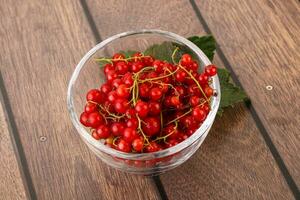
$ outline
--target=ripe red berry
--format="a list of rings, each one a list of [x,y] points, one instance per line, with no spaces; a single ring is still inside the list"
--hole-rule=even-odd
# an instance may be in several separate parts
[[[151,101],[148,103],[149,107],[149,114],[153,116],[158,115],[160,114],[161,110],[161,104],[155,101]]]
[[[131,108],[127,110],[125,114],[126,114],[127,118],[136,118],[136,113],[135,109]]]
[[[93,130],[92,133],[92,137],[96,140],[100,140],[101,139],[97,133],[96,130]]]
[[[107,80],[109,83],[113,83],[111,82],[116,79],[118,76],[116,72],[114,71],[116,70],[110,70],[112,71],[108,71],[106,75]]]
[[[123,134],[123,136],[124,140],[130,143],[135,139],[139,137],[139,136],[136,130],[132,128],[125,128]]]
[[[141,152],[143,148],[144,144],[144,142],[141,138],[137,138],[133,140],[132,145],[133,149],[137,152]]]
[[[129,118],[128,120],[127,118],[126,126],[129,128],[137,129],[138,127],[138,119],[136,118]]]
[[[128,88],[128,86],[124,84],[121,84],[116,90],[117,95],[122,98],[128,98],[130,95],[130,88]]]
[[[155,60],[153,63],[153,67],[154,67],[156,72],[159,73],[163,72],[163,68],[164,62],[159,60]]]
[[[180,105],[180,100],[178,96],[172,96],[170,100],[171,104],[171,105],[176,106]]]
[[[147,116],[149,112],[149,108],[147,103],[143,101],[138,101],[136,105],[135,106],[135,110],[138,116],[142,118],[146,117]]]
[[[128,72],[129,68],[126,62],[122,61],[118,62],[117,62],[115,66],[116,72],[121,75],[123,75]]]
[[[88,120],[88,116],[89,114],[85,112],[83,112],[80,116],[80,120],[81,124],[82,124],[87,127],[91,126],[90,125]]]
[[[113,71],[115,69],[113,65],[109,63],[110,64],[106,64],[104,67],[104,72],[106,75],[109,71]]]
[[[109,137],[110,136],[110,132],[108,126],[106,125],[100,125],[96,130],[96,132],[98,135],[100,139],[105,139]]]
[[[143,58],[143,62],[145,66],[152,66],[153,62],[154,62],[154,58],[151,56],[147,56]]]
[[[133,59],[135,62],[141,60],[142,55],[143,56],[141,52],[138,52],[134,53],[132,57],[133,57]]]
[[[183,70],[179,70],[175,73],[175,77],[176,81],[181,82],[185,81],[186,77],[187,77],[187,73]]]
[[[131,87],[132,86],[134,82],[132,76],[133,75],[129,72],[125,74],[122,78],[122,80],[124,83],[125,84],[129,87]]]
[[[189,67],[189,69],[195,72],[199,71],[198,70],[198,63],[196,61],[192,61],[192,62]]]
[[[205,67],[205,74],[209,76],[213,76],[217,74],[217,69],[215,65],[209,65]]]
[[[110,128],[111,132],[114,136],[120,136],[122,135],[125,128],[125,125],[123,123],[119,122],[116,122],[112,123],[112,124]]]
[[[195,95],[193,96],[191,96],[189,102],[192,107],[194,107],[200,104],[200,97],[199,97]]]
[[[108,97],[108,101],[110,101],[112,103],[116,101],[117,98],[118,100],[118,96],[116,92],[117,91],[113,91],[109,92],[107,99]]]
[[[213,95],[213,89],[210,87],[208,86],[204,88],[204,92],[207,97],[209,97]]]
[[[145,151],[149,153],[158,151],[162,148],[155,142],[150,142],[150,144],[149,145],[145,147]]]
[[[147,98],[149,95],[149,91],[150,89],[148,85],[149,84],[143,83],[139,85],[139,95],[142,97]]]
[[[125,57],[123,54],[119,53],[115,53],[112,58],[114,60],[118,60],[126,58]]]
[[[97,128],[99,126],[103,123],[103,118],[100,114],[99,112],[92,112],[94,113],[90,113],[88,116],[88,122],[89,126],[93,128]]]
[[[112,89],[112,87],[108,84],[107,83],[103,84],[100,88],[101,92],[107,95]]]
[[[200,74],[198,78],[198,82],[202,85],[204,85],[208,83],[209,78],[205,73],[201,73],[203,74]]]
[[[131,149],[130,144],[123,139],[120,139],[117,144],[117,149],[120,151],[128,153],[132,150]]]
[[[135,73],[139,72],[144,66],[142,62],[138,61],[137,62],[133,62],[131,66],[131,71]]]
[[[97,105],[97,104],[89,102],[85,105],[85,109],[84,109],[86,113],[91,113],[97,111],[98,106]]]
[[[142,123],[142,128],[144,132],[147,136],[152,136],[158,134],[160,131],[161,126],[160,121],[158,118],[153,117],[149,117],[145,119],[144,118],[144,123]]]
[[[125,114],[128,108],[129,108],[129,104],[127,100],[125,99],[119,98],[121,99],[116,99],[114,102],[114,110],[118,113]]]
[[[89,91],[86,96],[86,100],[88,101],[97,102],[95,103],[100,103],[104,102],[105,99],[103,94],[97,89],[93,89]]]
[[[123,84],[123,81],[121,79],[117,78],[118,79],[114,79],[111,84],[114,88],[114,89],[119,87],[119,86]]]
[[[192,57],[188,54],[183,54],[181,58],[181,63],[183,66],[187,66],[191,64],[192,60]]]
[[[193,118],[197,121],[199,122],[203,122],[205,120],[206,116],[206,114],[204,110],[198,107],[194,107],[196,108],[193,108],[192,113]]]
[[[162,91],[163,90],[157,87],[155,87],[151,89],[150,92],[150,98],[155,101],[159,100],[162,96],[163,95]]]

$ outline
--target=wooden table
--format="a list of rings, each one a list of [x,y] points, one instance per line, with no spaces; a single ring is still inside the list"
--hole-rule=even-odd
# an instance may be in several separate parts
[[[9,0],[0,3],[0,67],[1,71],[0,86],[1,93],[0,122],[0,199],[169,199],[299,199],[300,171],[300,3],[296,0],[222,0],[189,1],[179,0],[112,1],[72,0],[55,1],[51,0],[33,0],[20,2]],[[103,39],[117,33],[139,28],[154,28],[171,31],[184,36],[198,35],[212,33],[217,40],[218,46],[215,64],[230,70],[236,84],[244,88],[252,100],[252,106],[241,105],[228,109],[222,118],[218,118],[204,143],[193,157],[183,165],[159,177],[149,178],[129,175],[110,168],[96,158],[76,135],[69,118],[66,106],[66,90],[68,82],[75,65],[88,50]]]

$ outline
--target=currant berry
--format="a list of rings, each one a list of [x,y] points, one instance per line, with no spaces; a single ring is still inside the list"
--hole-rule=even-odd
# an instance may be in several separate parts
[[[106,125],[100,125],[96,130],[96,132],[100,139],[105,139],[109,137],[110,136],[110,132],[108,126]]]
[[[205,74],[207,74],[209,76],[213,76],[217,74],[217,67],[214,65],[209,65],[205,67]]]
[[[100,103],[104,102],[105,99],[103,94],[97,89],[93,89],[89,91],[86,96],[86,100],[88,101],[97,102],[95,103]]]
[[[113,83],[111,82],[118,77],[118,76],[115,70],[110,70],[112,71],[108,71],[106,75],[107,80],[109,83]]]
[[[155,87],[151,89],[150,92],[150,98],[155,101],[159,100],[162,96],[163,94],[162,89],[158,88],[159,87]]]
[[[109,92],[109,93],[107,98],[109,102],[110,101],[112,103],[116,101],[117,98],[118,100],[118,96],[116,92],[117,91],[113,91]]]
[[[125,99],[119,98],[121,99],[116,99],[114,102],[114,109],[117,113],[124,114],[125,114],[128,108],[129,108],[129,104],[127,100]]]
[[[137,152],[141,152],[144,146],[144,142],[141,138],[137,138],[133,140],[132,145],[133,149]]]
[[[123,75],[128,72],[129,68],[127,64],[125,63],[127,62],[119,61],[121,62],[117,62],[115,66],[115,68],[118,74]]]
[[[82,124],[87,127],[91,126],[90,125],[88,119],[89,114],[85,112],[83,112],[80,116],[80,120],[81,124]]]
[[[139,136],[136,130],[132,128],[125,128],[123,133],[123,137],[126,142],[130,143],[135,139],[139,137]]]
[[[147,103],[143,101],[138,101],[136,105],[135,106],[135,110],[138,116],[142,118],[146,117],[147,116],[149,112],[149,108]]]
[[[183,54],[181,58],[181,63],[183,66],[187,66],[191,64],[192,60],[192,57],[188,54]]]
[[[107,74],[108,74],[109,71],[114,71],[115,69],[113,65],[109,63],[110,64],[106,64],[104,67],[104,73]]]
[[[161,126],[160,121],[158,118],[152,117],[147,117],[149,118],[144,119],[144,123],[142,124],[142,128],[144,132],[147,136],[152,136],[158,134],[160,131]]]
[[[123,84],[121,84],[116,90],[117,95],[122,98],[128,98],[130,95],[130,91],[127,85]]]
[[[133,62],[131,66],[131,71],[135,73],[139,72],[144,66],[142,62],[138,61],[137,62]]]
[[[205,120],[206,116],[206,112],[202,109],[198,107],[194,107],[196,108],[193,108],[192,113],[193,118],[197,121],[199,122],[203,122]]]
[[[192,107],[194,107],[200,104],[200,97],[199,97],[195,95],[193,96],[191,96],[189,102]]]
[[[91,113],[97,111],[97,107],[98,109],[97,104],[88,102],[85,107],[85,109],[84,109],[86,113]]]
[[[200,74],[198,78],[198,83],[199,81],[200,85],[204,85],[208,83],[209,78],[205,73],[201,73],[203,74]]]
[[[110,128],[111,132],[114,136],[120,136],[122,135],[125,128],[125,125],[123,123],[119,122],[116,122],[112,123],[112,124]]]
[[[160,114],[161,110],[161,104],[155,101],[151,101],[148,103],[149,107],[149,114],[153,116],[158,115]]]
[[[209,97],[213,95],[213,89],[210,87],[208,86],[204,88],[204,92],[207,97]]]
[[[96,140],[100,140],[101,139],[97,133],[96,130],[93,130],[92,133],[92,137]]]
[[[132,150],[131,149],[130,144],[123,139],[120,139],[118,143],[117,144],[117,149],[120,151],[128,153]]]
[[[175,74],[175,77],[176,81],[181,82],[185,81],[186,77],[187,77],[187,73],[186,72],[182,70],[178,70]]]
[[[138,120],[135,118],[131,118],[127,120],[126,125],[129,129],[130,128],[137,129],[138,127]]]
[[[101,92],[107,95],[112,89],[112,87],[107,83],[103,84],[100,88]]]
[[[88,122],[89,126],[93,128],[97,128],[99,126],[103,123],[103,118],[100,114],[99,112],[92,112],[94,113],[90,113],[88,116]]]

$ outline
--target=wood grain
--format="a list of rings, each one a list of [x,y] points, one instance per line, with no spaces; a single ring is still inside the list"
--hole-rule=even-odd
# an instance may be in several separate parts
[[[67,84],[74,67],[87,50],[94,46],[94,38],[78,1],[67,0],[63,1],[42,1],[34,0],[19,4],[12,0],[1,4],[0,9],[1,16],[0,21],[0,65],[8,95],[26,157],[36,193],[37,199],[145,199],[160,199],[151,179],[121,173],[106,166],[93,155],[78,137],[70,121],[66,106],[66,92]],[[46,141],[41,141],[40,137],[46,137]]]
[[[1,102],[0,102],[0,155],[1,153],[0,160],[0,199],[15,200],[20,200],[27,199],[26,194],[21,175],[19,169],[17,160],[9,133],[8,127],[5,116],[3,108]],[[1,101],[1,93],[0,95],[0,101]]]
[[[300,5],[298,1],[292,0],[281,1],[275,0],[259,0],[249,1],[227,0],[225,1],[197,1],[198,7],[199,8],[221,47],[221,48],[231,64],[234,71],[250,97],[254,107],[257,113],[284,161],[289,171],[299,187],[300,185],[300,120],[300,93],[299,89],[300,85],[300,14]],[[273,86],[273,90],[270,91],[265,88],[269,85]]]
[[[164,186],[169,199],[294,199],[268,148],[264,142],[248,110],[242,104],[234,109],[227,110],[224,116],[216,121],[213,129],[199,151],[185,164],[176,169],[161,176],[161,180]],[[199,23],[190,5],[185,1],[144,1],[139,3],[134,1],[124,1],[109,1],[102,2],[92,1],[87,1],[100,35],[105,38],[113,34],[128,30],[144,28],[157,28],[174,32],[184,36],[188,36],[205,33],[203,28]],[[217,56],[215,62],[222,67],[223,64]]]

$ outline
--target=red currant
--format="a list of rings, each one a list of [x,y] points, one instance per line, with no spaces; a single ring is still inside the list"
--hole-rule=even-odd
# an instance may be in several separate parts
[[[192,60],[192,57],[188,54],[183,54],[181,58],[181,63],[183,66],[187,66],[191,64]]]
[[[135,73],[139,72],[144,66],[142,62],[138,61],[137,62],[133,62],[131,66],[131,71]]]
[[[161,126],[160,121],[158,118],[153,117],[149,117],[147,118],[146,118],[142,124],[142,128],[144,132],[147,136],[152,136],[158,134],[160,131]]]
[[[215,65],[209,65],[205,67],[205,74],[207,74],[209,76],[213,76],[217,74],[217,69]]]
[[[103,123],[103,118],[100,114],[99,112],[92,112],[94,113],[90,113],[88,116],[88,122],[89,126],[93,128],[97,128],[99,126]]]
[[[151,89],[150,92],[150,98],[155,101],[160,99],[162,97],[163,93],[162,94],[162,89],[158,88],[159,87],[155,87]]]
[[[130,90],[127,85],[123,84],[121,84],[116,90],[117,95],[122,98],[128,98],[130,95]]]
[[[138,116],[142,118],[146,117],[147,116],[149,112],[149,108],[147,103],[143,101],[138,101],[136,105],[135,106],[135,110]]]
[[[138,127],[138,120],[135,118],[131,118],[127,120],[126,125],[129,129],[130,128],[137,129]]]
[[[201,122],[203,122],[205,120],[206,116],[206,112],[200,108],[199,107],[195,107],[194,109],[193,107],[192,114],[192,115],[196,121]]]
[[[110,132],[108,126],[106,125],[100,125],[96,130],[96,132],[100,139],[105,139],[109,137],[110,136]]]
[[[117,148],[118,150],[124,152],[129,153],[131,150],[130,144],[123,139],[121,139],[118,141]]]
[[[125,128],[125,125],[123,123],[119,122],[116,122],[112,123],[112,124],[110,128],[111,129],[111,133],[115,136],[120,136],[122,135]]]
[[[98,109],[97,104],[88,102],[85,107],[85,112],[87,113],[91,113],[97,111],[97,107]]]
[[[133,140],[132,145],[133,149],[137,152],[141,152],[144,146],[144,142],[141,138],[137,138]]]
[[[119,98],[121,99],[116,99],[114,103],[114,110],[118,113],[125,114],[128,108],[129,108],[129,104],[127,100],[125,99]]]
[[[96,140],[100,140],[101,139],[97,133],[96,130],[93,130],[92,133],[92,137]]]
[[[121,62],[117,62],[115,66],[116,70],[118,74],[123,75],[128,72],[129,67],[128,66],[126,63],[127,62],[119,61]]]
[[[86,96],[86,100],[88,101],[97,102],[95,103],[100,103],[104,102],[105,99],[103,94],[98,90],[97,89],[93,89],[89,91]]]
[[[155,101],[150,101],[148,105],[149,105],[149,114],[153,116],[158,115],[159,115],[161,111],[161,107],[160,103],[159,103]]]
[[[132,128],[125,128],[123,134],[123,136],[124,140],[130,143],[135,139],[139,137],[139,136],[136,130]]]
[[[102,93],[106,94],[107,95],[112,89],[112,87],[108,84],[106,83],[102,85],[100,89]]]
[[[85,112],[83,112],[80,116],[80,120],[81,124],[82,124],[87,127],[91,126],[90,125],[88,119],[89,114]]]

